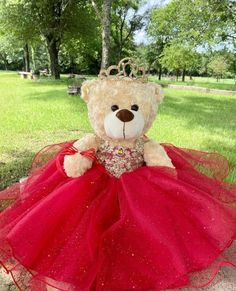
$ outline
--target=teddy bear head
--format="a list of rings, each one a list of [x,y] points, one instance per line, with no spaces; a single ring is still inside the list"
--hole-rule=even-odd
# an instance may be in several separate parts
[[[104,140],[135,140],[146,133],[151,126],[155,118],[159,104],[162,100],[163,96],[161,87],[155,83],[141,82],[137,80],[129,79],[113,78],[115,79],[103,79],[89,80],[84,82],[81,89],[82,93],[82,99],[87,103],[89,119],[97,135]]]

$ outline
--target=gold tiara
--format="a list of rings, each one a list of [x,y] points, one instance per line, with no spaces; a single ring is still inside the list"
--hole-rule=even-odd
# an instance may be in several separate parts
[[[123,59],[117,64],[119,65],[114,65],[110,66],[106,69],[102,69],[98,75],[100,79],[118,79],[135,80],[143,82],[147,82],[147,78],[146,71],[144,67],[139,67],[133,58],[128,57]],[[110,74],[112,73],[117,72],[116,74]],[[128,73],[128,69],[129,67],[129,71]]]

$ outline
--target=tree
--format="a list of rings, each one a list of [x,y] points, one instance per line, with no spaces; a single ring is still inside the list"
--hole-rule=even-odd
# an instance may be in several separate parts
[[[112,0],[105,0],[103,1],[102,18],[102,55],[101,68],[105,68],[108,66],[109,62],[109,58],[110,42],[111,21],[111,8]]]
[[[163,6],[159,6],[152,10],[149,16],[149,18],[147,28],[148,35],[151,37],[153,44],[157,41],[165,46],[166,44],[170,43],[173,39],[177,37],[180,30],[180,24],[177,20],[178,15],[180,7],[178,1],[175,0],[168,3],[167,5]]]
[[[59,55],[60,48],[67,34],[74,35],[83,35],[91,32],[91,27],[84,24],[90,22],[96,22],[89,8],[89,5],[85,4],[82,0],[39,0],[26,0],[31,6],[31,11],[33,12],[35,19],[35,25],[37,25],[41,35],[45,38],[50,58],[50,67],[52,76],[56,79],[60,78]]]
[[[136,48],[136,52],[134,55],[135,58],[139,60],[139,61],[146,69],[148,71],[151,73],[158,73],[158,79],[161,80],[163,68],[162,69],[162,65],[160,62],[161,52],[162,54],[163,49],[161,46],[160,48],[158,43],[152,43],[148,44],[141,44]],[[163,43],[159,44],[162,45],[162,44]]]
[[[11,39],[12,46],[19,48],[19,47],[23,48],[25,71],[30,71],[30,59],[29,44],[37,40],[38,38],[37,30],[32,20],[29,16],[30,12],[31,13],[29,5],[24,5],[24,3],[19,1],[5,1],[1,3],[0,10],[0,33],[6,36],[6,38]]]
[[[142,20],[143,16],[137,14],[138,10],[140,6],[143,1],[133,0],[124,0],[110,1],[109,6],[108,5],[108,0],[91,0],[94,8],[96,12],[98,19],[100,19],[102,27],[102,33],[104,40],[102,44],[102,57],[101,68],[107,67],[111,58],[116,64],[125,54],[127,55],[129,50],[134,50],[134,45],[132,41],[133,35],[134,37],[134,32],[142,28],[144,24]],[[105,22],[108,25],[109,22],[109,29],[105,29]],[[110,13],[108,16],[108,11]],[[103,8],[107,7],[107,9]]]
[[[5,35],[0,35],[0,68],[6,70],[14,68],[15,65],[18,66],[22,67],[23,65],[22,54],[22,48],[17,48],[12,40],[9,36]]]
[[[184,52],[182,46],[189,48],[195,52],[200,48],[205,51],[216,49],[218,45],[224,43],[235,45],[234,38],[236,35],[236,9],[235,0],[196,0],[192,1],[186,0],[172,0],[165,5],[156,7],[151,13],[149,17],[149,21],[147,30],[152,42],[151,45],[156,48],[156,58],[155,62],[162,64],[169,68],[176,71],[178,75],[181,69],[182,71],[182,78],[185,79],[185,72],[188,66],[192,66],[187,59],[184,66],[181,57]],[[159,60],[160,55],[164,55],[162,61]],[[205,58],[206,64],[209,62],[207,58]],[[175,63],[171,65],[170,59]],[[176,43],[178,48],[175,52]],[[190,57],[187,53],[186,58]],[[173,52],[172,57],[170,52]],[[152,54],[154,59],[155,59],[154,54]]]
[[[190,47],[186,47],[179,44],[173,44],[170,46],[168,46],[164,48],[162,56],[160,61],[162,65],[170,71],[174,71],[176,74],[177,80],[180,73],[182,70],[182,81],[184,82],[185,81],[185,77],[187,70],[191,75],[191,71],[195,70],[199,64],[199,55]]]
[[[236,38],[236,9],[235,0],[196,0],[192,1],[186,0],[172,0],[162,7],[158,7],[151,13],[148,32],[154,39],[158,38],[162,38],[165,43],[174,39],[183,42],[187,42],[193,46],[217,43],[224,41],[228,41],[229,42]]]
[[[4,24],[8,29],[5,31],[14,31],[13,37],[18,41],[22,36],[24,40],[25,56],[26,63],[28,63],[29,57],[29,43],[32,44],[32,36],[36,36],[37,38],[46,42],[46,46],[49,54],[51,75],[56,79],[60,78],[59,56],[60,48],[67,37],[68,40],[68,34],[72,38],[80,38],[86,35],[94,34],[97,30],[92,26],[87,25],[88,22],[92,23],[96,26],[96,21],[91,5],[82,0],[27,0],[15,1],[11,0],[2,5],[3,11],[2,15]]]
[[[114,1],[112,12],[112,24],[111,35],[114,43],[113,46],[113,54],[116,63],[124,56],[124,49],[131,47],[134,49],[134,46],[132,45],[132,41],[135,31],[140,30],[144,25],[144,20],[143,22],[144,16],[139,14],[138,15],[138,11],[140,6],[140,1],[135,0],[123,1],[125,0]]]
[[[176,15],[178,15],[178,9],[179,9],[177,1],[173,1],[168,4],[163,6],[159,6],[152,10],[148,17],[149,18],[147,28],[147,33],[151,38],[151,42],[148,46],[148,52],[150,68],[151,67],[158,70],[158,77],[161,81],[162,69],[162,63],[160,59],[163,53],[163,51],[177,36],[180,29],[179,25],[176,21]]]
[[[110,44],[111,24],[111,12],[112,0],[103,0],[102,3],[102,9],[98,8],[100,3],[96,2],[96,0],[92,0],[92,4],[96,12],[97,16],[100,20],[102,27],[102,52],[101,69],[108,67],[110,55]]]
[[[230,66],[227,59],[226,60],[225,56],[219,55],[214,57],[212,61],[208,64],[208,67],[213,76],[217,76],[216,77],[218,83],[220,77],[221,79],[228,70]]]
[[[66,72],[80,73],[93,74],[98,74],[100,68],[101,62],[100,64],[101,56],[101,41],[100,37],[92,37],[89,39],[85,39],[69,38],[63,43],[61,47],[60,58],[60,62],[62,69]]]
[[[217,30],[219,39],[223,41],[232,41],[235,46],[236,36],[236,4],[235,0],[211,0],[210,3],[211,8],[218,17],[217,16],[216,22],[217,20],[219,29]]]

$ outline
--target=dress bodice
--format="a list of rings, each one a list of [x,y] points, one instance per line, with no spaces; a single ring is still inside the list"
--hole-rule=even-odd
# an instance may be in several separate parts
[[[99,162],[104,166],[106,170],[114,176],[119,177],[125,172],[130,172],[140,167],[144,164],[144,155],[143,157],[144,149],[144,142],[143,138],[139,138],[136,142],[135,146],[133,148],[129,147],[119,146],[111,146],[107,140],[101,144],[97,151],[96,155]]]

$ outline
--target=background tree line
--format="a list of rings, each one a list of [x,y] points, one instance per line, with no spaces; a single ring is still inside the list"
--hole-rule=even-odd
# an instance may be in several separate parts
[[[195,75],[214,76],[218,79],[224,77],[234,78],[236,71],[236,0],[188,0],[156,1],[156,5],[150,9],[142,9],[150,1],[127,0],[14,0],[1,0],[0,11],[0,69],[23,70],[38,70],[48,68],[53,78],[60,78],[60,72],[66,73],[70,72],[90,74],[97,74],[100,68],[116,63],[124,56],[134,56],[147,67],[150,72],[158,75],[160,80],[163,74],[173,75],[177,78],[181,77],[184,82],[186,74],[191,76]],[[134,41],[135,33],[141,30],[145,31],[149,40],[138,44]]]

